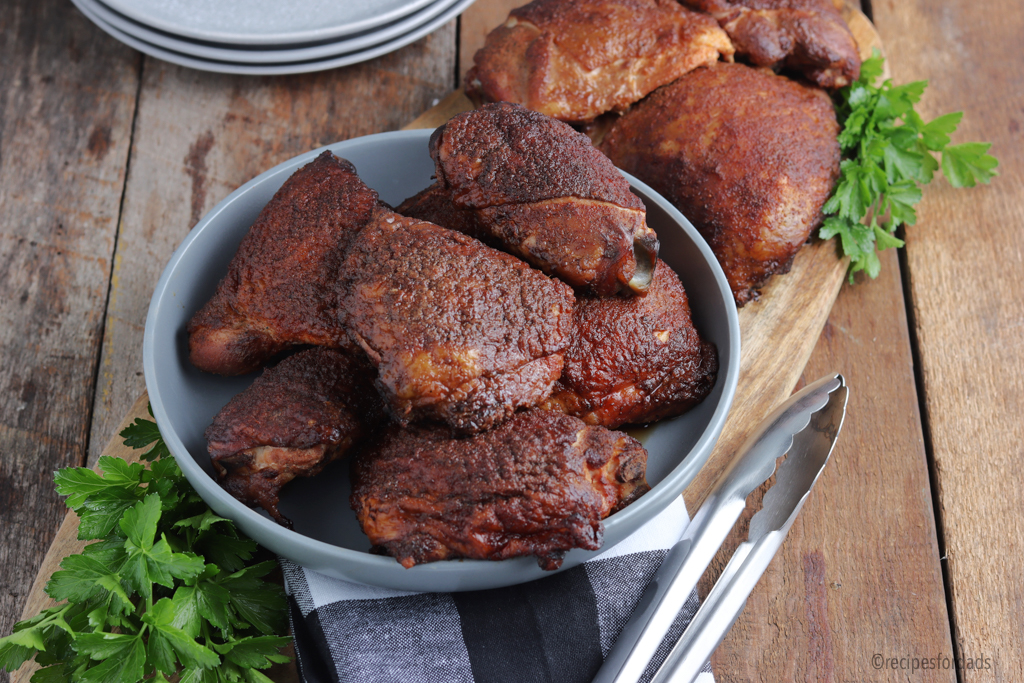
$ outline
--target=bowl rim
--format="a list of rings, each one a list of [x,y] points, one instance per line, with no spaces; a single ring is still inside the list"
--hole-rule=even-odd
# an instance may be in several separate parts
[[[154,289],[148,309],[143,341],[143,369],[152,412],[162,436],[183,473],[205,502],[208,495],[233,512],[230,516],[255,525],[278,545],[298,543],[308,553],[326,553],[365,569],[393,567],[394,559],[336,545],[310,537],[280,525],[234,498],[209,476],[187,449],[172,425],[160,391],[154,345],[156,319],[160,304],[168,295],[172,278],[189,247],[230,206],[261,185],[286,172],[290,174],[327,150],[342,157],[345,148],[360,144],[370,144],[385,138],[428,138],[433,129],[413,129],[362,136],[322,146],[286,160],[246,182],[214,206],[189,232],[173,253]],[[729,359],[726,367],[719,367],[718,377],[725,382],[721,398],[707,426],[686,456],[657,484],[635,503],[605,519],[605,535],[619,526],[627,526],[638,516],[653,508],[651,519],[687,487],[707,461],[723,427],[735,395],[740,365],[740,333],[737,310],[725,274],[707,243],[680,211],[645,183],[620,170],[629,183],[657,205],[688,235],[710,266],[717,286],[726,302],[726,314],[729,333]],[[420,564],[404,571],[443,576],[477,571],[496,563],[486,560],[461,560]],[[605,552],[630,536],[626,534],[614,544],[586,553],[587,559]]]

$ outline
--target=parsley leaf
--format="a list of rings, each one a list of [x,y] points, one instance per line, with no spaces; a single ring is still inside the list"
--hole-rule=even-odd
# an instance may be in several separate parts
[[[957,112],[944,115],[921,127],[922,140],[928,150],[935,151],[940,151],[946,147],[950,141],[950,135],[956,130],[963,116],[963,112]]]
[[[124,445],[134,449],[140,449],[150,444],[154,444],[150,450],[140,455],[141,460],[154,460],[160,458],[168,457],[170,454],[155,422],[138,418],[118,434],[124,439]],[[148,405],[149,414],[153,417],[152,407]]]
[[[996,159],[986,153],[991,146],[991,143],[982,143],[975,142],[956,145],[945,148],[942,152],[942,160],[941,165],[943,173],[953,187],[974,187],[977,182],[987,183],[997,173],[993,170],[998,164]]]
[[[98,597],[109,603],[109,595],[121,599],[121,605],[129,605],[131,601],[123,587],[121,577],[108,565],[82,553],[65,558],[61,563],[61,570],[54,573],[46,587],[46,592],[55,600],[83,603]]]
[[[220,584],[228,592],[230,608],[246,623],[260,632],[268,635],[280,632],[285,626],[283,621],[286,605],[283,595],[253,590],[262,583],[261,577],[270,572],[277,565],[272,560],[248,567],[225,578]]]
[[[45,650],[45,644],[39,629],[29,628],[20,631],[16,631],[0,642],[0,666],[12,672],[30,658],[34,650]]]
[[[101,663],[83,671],[77,678],[85,683],[126,683],[130,681],[140,681],[144,678],[146,659],[145,645],[140,634],[82,633],[75,640],[76,649]]]
[[[127,446],[149,449],[140,457],[150,460],[149,466],[107,456],[100,458],[97,471],[70,467],[55,473],[57,489],[80,518],[79,538],[92,541],[81,553],[68,556],[47,583],[46,592],[59,604],[15,625],[13,632],[0,640],[0,667],[12,672],[33,657],[42,668],[32,676],[34,683],[53,683],[71,680],[89,683],[136,683],[141,680],[163,683],[170,681],[269,683],[259,670],[288,659],[279,652],[291,639],[284,636],[286,603],[281,587],[263,579],[275,567],[275,562],[252,562],[258,545],[239,534],[232,522],[215,514],[194,491],[168,451],[154,421],[138,419],[121,433]]]
[[[101,474],[88,468],[68,468],[58,471],[55,475],[56,489],[59,494],[68,496],[66,503],[68,507],[78,512],[88,498],[99,496],[118,496],[135,491],[140,482],[143,468],[139,463],[129,466],[122,460],[108,456],[102,456],[97,466],[105,473]],[[113,461],[119,462],[127,467],[116,466]]]
[[[218,653],[225,655],[227,660],[244,667],[262,669],[267,668],[274,663],[282,663],[288,661],[287,657],[281,655],[279,650],[288,644],[289,639],[271,636],[258,636],[243,639],[222,645],[214,646]]]
[[[160,650],[162,661],[157,666],[163,673],[174,674],[177,668],[174,663],[174,656],[167,656],[174,652],[185,667],[212,668],[220,663],[220,659],[213,651],[195,641],[195,636],[191,636],[175,625],[176,617],[177,603],[169,598],[163,598],[154,605],[152,609],[142,616],[142,621],[151,627],[150,646]]]
[[[946,114],[926,123],[914,109],[924,92],[928,82],[921,81],[895,86],[890,80],[874,85],[883,73],[884,61],[876,49],[873,56],[862,63],[860,79],[836,93],[836,110],[842,128],[837,139],[844,157],[840,167],[840,176],[832,195],[822,208],[825,218],[818,234],[821,239],[839,238],[844,254],[850,258],[849,277],[852,284],[855,273],[863,271],[871,278],[877,277],[881,267],[877,251],[902,247],[904,242],[893,234],[900,225],[913,225],[917,218],[914,206],[922,199],[920,185],[930,183],[939,168],[952,187],[972,187],[979,183],[988,183],[996,174],[997,160],[987,153],[991,144],[972,142],[950,146],[951,137],[962,119],[962,112]]]
[[[174,525],[176,527],[191,527],[202,531],[206,531],[214,524],[218,522],[229,522],[229,520],[218,516],[210,509],[206,509],[203,513],[177,521]]]

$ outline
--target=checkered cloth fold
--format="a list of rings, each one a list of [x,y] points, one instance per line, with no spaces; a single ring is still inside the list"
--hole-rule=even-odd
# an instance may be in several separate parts
[[[500,589],[454,593],[415,593],[371,587],[330,578],[282,559],[300,672],[305,683],[590,683],[662,560],[689,522],[682,497],[626,540],[584,564],[533,582]],[[696,611],[699,603],[694,591],[642,679],[648,682]],[[697,682],[714,683],[709,665]]]

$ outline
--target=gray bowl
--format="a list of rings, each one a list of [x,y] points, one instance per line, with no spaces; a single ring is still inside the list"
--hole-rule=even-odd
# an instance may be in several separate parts
[[[348,462],[342,459],[315,478],[296,480],[284,488],[280,510],[295,523],[292,531],[276,524],[269,517],[238,502],[216,483],[203,434],[217,412],[258,375],[226,378],[200,372],[189,363],[186,327],[191,316],[212,296],[239,244],[264,205],[295,170],[314,159],[323,150],[315,150],[289,160],[251,180],[223,200],[197,224],[171,258],[153,293],[144,334],[144,371],[154,415],[169,448],[189,481],[217,514],[234,520],[242,531],[271,550],[306,567],[337,578],[394,589],[418,591],[463,591],[513,585],[547,576],[532,557],[495,562],[463,560],[438,562],[404,569],[392,558],[368,554],[369,544],[349,506]],[[697,329],[718,347],[720,370],[714,390],[701,404],[683,416],[632,432],[649,451],[647,478],[653,489],[635,503],[605,520],[605,550],[620,542],[678,497],[705,463],[719,435],[734,396],[739,370],[740,339],[737,313],[727,281],[712,252],[690,223],[669,203],[643,183],[626,174],[634,191],[646,203],[648,224],[658,232],[662,258],[677,272],[688,294]],[[378,134],[331,145],[325,148],[355,164],[362,179],[392,206],[429,185],[434,168],[427,152],[429,129]],[[597,553],[574,549],[566,555],[562,569],[578,565]]]

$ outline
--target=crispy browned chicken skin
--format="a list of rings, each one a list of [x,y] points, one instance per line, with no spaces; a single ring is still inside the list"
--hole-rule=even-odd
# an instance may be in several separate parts
[[[373,384],[374,370],[366,360],[333,350],[314,348],[296,354],[267,370],[247,389],[233,398],[217,415],[206,433],[210,455],[223,487],[245,504],[261,506],[280,523],[288,524],[277,508],[280,489],[297,476],[312,476],[320,472],[328,463],[344,454],[383,420],[383,406]]]
[[[706,238],[723,268],[738,304],[747,303],[773,273],[787,272],[797,251],[822,220],[821,210],[838,177],[840,152],[837,140],[838,126],[831,101],[824,92],[741,64],[721,64],[696,70],[655,93],[621,118],[604,139],[601,148],[617,166],[638,176],[675,204]]]
[[[861,61],[856,43],[840,11],[831,0],[679,0],[690,8],[712,14],[726,31],[736,47],[736,54],[756,66],[786,68],[798,71],[821,87],[833,89],[848,85],[859,77]]]
[[[711,18],[685,10],[674,0],[537,0],[512,11],[507,21],[487,35],[485,46],[474,55],[475,66],[466,74],[466,92],[474,101],[512,101],[563,121],[584,122],[610,110],[622,110],[660,86],[669,83],[693,68],[718,61],[720,55],[731,60],[733,49],[728,37]]]
[[[486,228],[478,222],[475,211],[457,208],[452,200],[451,192],[436,182],[424,190],[405,200],[396,208],[396,212],[402,215],[426,221],[471,236],[495,248],[501,248],[501,244],[490,236]]]
[[[335,348],[349,343],[337,312],[336,279],[347,244],[378,208],[378,195],[358,178],[353,165],[326,152],[291,176],[262,211],[241,244],[213,298],[191,320],[188,327],[191,362],[200,369],[223,375],[236,375],[254,371],[284,349],[303,343]]]
[[[701,339],[693,323],[687,296],[677,276],[667,264],[659,262],[651,288],[645,297],[623,298],[619,297],[578,299],[574,311],[575,335],[565,354],[565,367],[552,395],[542,407],[575,415],[588,423],[614,428],[624,424],[643,424],[679,415],[704,399],[714,386],[718,365],[715,346]]]
[[[377,445],[369,446],[353,463],[352,506],[370,542],[408,568],[421,563],[458,558],[499,560],[534,555],[544,570],[558,569],[565,552],[573,548],[596,550],[602,546],[603,518],[646,491],[646,452],[638,442],[622,433],[586,425],[574,416],[536,410],[518,414],[499,428],[467,439],[453,440],[445,428],[391,428]]]
[[[465,433],[486,430],[509,416],[518,408],[536,405],[548,396],[563,367],[562,351],[568,343],[574,297],[571,288],[538,272],[516,258],[490,248],[465,235],[429,223],[386,212],[369,224],[351,246],[342,270],[345,290],[344,309],[350,335],[366,352],[379,371],[378,385],[397,420],[435,419]]]
[[[650,283],[659,245],[654,231],[646,226],[646,210],[641,200],[630,192],[628,182],[585,136],[560,122],[516,105],[501,103],[457,115],[432,134],[429,148],[436,167],[437,185],[401,204],[398,212],[433,221],[478,236],[579,289],[603,296],[622,290],[643,293]],[[447,210],[440,195],[446,193],[453,208]]]

